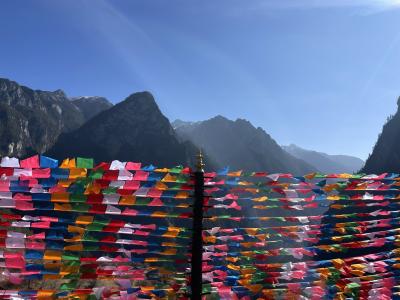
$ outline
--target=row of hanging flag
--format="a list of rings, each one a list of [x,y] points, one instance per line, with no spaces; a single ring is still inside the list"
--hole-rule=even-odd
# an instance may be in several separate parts
[[[190,271],[190,255],[192,204],[191,196],[193,183],[188,168],[157,168],[153,166],[143,166],[139,163],[116,161],[94,165],[93,160],[84,158],[68,159],[61,162],[48,157],[36,155],[27,159],[2,158],[0,167],[0,299],[171,299],[188,297],[188,275]]]
[[[7,176],[20,176],[23,168],[31,176],[35,177],[30,171],[50,175],[52,171],[57,172],[51,169],[66,169],[64,174],[60,175],[68,178],[69,174],[73,177],[79,176],[84,169],[107,171],[125,170],[132,171],[147,171],[159,173],[188,174],[191,172],[191,168],[179,166],[172,168],[158,168],[152,165],[143,166],[142,163],[134,162],[123,162],[116,160],[109,162],[102,162],[95,165],[93,158],[83,158],[79,157],[71,159],[67,158],[60,163],[57,159],[55,159],[41,155],[35,155],[25,159],[20,159],[12,157],[3,157],[0,161],[0,167],[5,169],[1,171],[6,173]],[[226,180],[221,177],[231,178],[232,176],[238,180],[245,178],[265,178],[269,179],[273,182],[277,182],[282,179],[295,179],[303,182],[313,179],[350,179],[367,180],[400,181],[400,174],[393,173],[373,174],[351,174],[347,173],[329,174],[323,174],[316,172],[302,176],[298,176],[288,173],[247,172],[241,171],[236,171],[230,172],[228,167],[217,172],[205,172],[204,177],[212,179],[220,175],[220,184]],[[113,172],[111,177],[115,178],[117,173]]]
[[[219,172],[206,179],[206,198],[203,239],[204,243],[203,251],[203,292],[210,299],[394,299],[400,298],[400,203],[399,174],[366,175],[362,174],[342,174],[294,176],[290,174],[242,173]]]
[[[0,299],[187,299],[190,295],[190,253],[194,179],[191,170],[180,166],[173,168],[159,168],[153,165],[145,166],[139,163],[115,161],[95,165],[93,159],[82,158],[68,159],[61,162],[45,156],[37,155],[26,159],[2,158],[0,164]],[[309,174],[302,176],[278,173],[230,171],[225,169],[218,172],[205,172],[205,186],[203,232],[203,294],[205,299],[392,299],[400,296],[400,246],[399,222],[400,174]]]

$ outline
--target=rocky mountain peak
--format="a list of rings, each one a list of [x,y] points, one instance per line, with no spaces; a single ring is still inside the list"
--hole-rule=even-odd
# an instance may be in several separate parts
[[[227,118],[221,115],[216,115],[216,116],[209,119],[208,121],[213,122],[211,121],[218,122],[227,122],[231,121]]]
[[[188,163],[187,147],[177,139],[169,121],[161,112],[152,95],[148,92],[133,93],[123,101],[104,111],[95,116],[78,129],[70,133],[63,134],[48,154],[56,158],[79,156],[92,157],[97,161],[109,161],[115,159],[137,161],[148,164],[152,163],[164,166],[169,166]]]
[[[156,112],[160,112],[159,108],[153,96],[150,92],[146,91],[142,91],[144,92],[137,92],[130,95],[122,102],[121,103],[124,107],[128,107],[133,108],[136,110],[147,110]]]
[[[5,91],[3,90],[10,89],[8,90],[14,89],[18,89],[22,87],[17,82],[9,80],[10,79],[4,78],[0,78],[0,90]]]
[[[94,96],[83,96],[79,97],[75,97],[71,98],[71,102],[78,108],[83,115],[86,121],[92,118],[96,115],[112,107],[113,105],[109,100],[104,97]]]
[[[58,97],[60,97],[67,98],[67,97],[66,93],[62,90],[60,89],[56,89],[58,90],[53,91],[53,94]]]

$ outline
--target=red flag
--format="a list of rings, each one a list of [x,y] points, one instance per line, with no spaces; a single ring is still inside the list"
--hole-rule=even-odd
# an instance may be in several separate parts
[[[39,155],[37,155],[21,160],[20,161],[20,167],[23,168],[40,168],[39,157]]]

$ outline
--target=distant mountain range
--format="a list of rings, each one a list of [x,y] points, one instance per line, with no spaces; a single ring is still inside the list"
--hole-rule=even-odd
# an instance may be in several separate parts
[[[208,168],[213,169],[229,166],[234,170],[243,170],[275,172],[290,172],[296,174],[302,174],[316,171],[333,170],[332,163],[328,164],[328,158],[336,164],[336,172],[347,172],[358,168],[361,161],[351,157],[332,156],[291,146],[283,148],[277,144],[275,140],[261,128],[254,127],[249,121],[241,119],[233,121],[221,116],[200,122],[187,122],[176,120],[172,125],[159,109],[152,95],[148,92],[134,93],[116,105],[111,104],[105,97],[81,97],[69,98],[61,89],[53,92],[34,90],[7,79],[0,79],[0,155],[23,157],[36,153],[43,153],[61,159],[67,157],[79,156],[92,157],[97,161],[108,161],[113,159],[139,161],[148,164],[152,163],[162,166],[169,166],[179,164],[192,164],[198,147],[204,151]],[[314,157],[325,158],[325,166]]]
[[[220,167],[229,166],[235,170],[241,169],[249,171],[289,172],[297,174],[302,174],[315,171],[315,168],[302,160],[296,158],[284,151],[263,129],[254,127],[249,121],[242,119],[238,119],[235,121],[229,120],[222,116],[217,116],[208,120],[200,122],[186,122],[178,120],[172,124],[179,138],[183,141],[190,141],[199,148],[203,149],[217,164]]]
[[[311,150],[307,150],[293,144],[287,146],[282,146],[283,149],[292,155],[306,162],[316,168],[319,172],[328,174],[331,173],[356,173],[364,166],[364,161],[359,158],[351,156],[345,155],[332,155],[321,152]]]

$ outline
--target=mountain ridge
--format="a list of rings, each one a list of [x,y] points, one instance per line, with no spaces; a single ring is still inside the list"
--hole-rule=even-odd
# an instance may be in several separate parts
[[[384,124],[381,132],[378,137],[377,141],[374,146],[372,152],[369,156],[362,171],[366,173],[386,173],[384,172],[400,173],[400,143],[398,142],[400,139],[400,96],[397,101],[397,109],[396,113],[388,118],[386,123]]]
[[[180,120],[175,121],[172,123],[178,135],[182,141],[190,141],[198,147],[204,149],[207,154],[221,167],[229,166],[234,169],[241,169],[249,171],[288,172],[292,172],[297,174],[313,172],[315,169],[303,161],[296,158],[285,152],[267,132],[260,127],[255,127],[247,120],[239,118],[234,121],[219,115],[207,120],[198,122],[187,122]]]
[[[70,98],[71,102],[76,106],[77,106],[83,115],[85,119],[85,121],[87,121],[99,113],[112,107],[113,105],[109,100],[104,97],[98,96],[78,96],[80,97],[76,97]]]
[[[208,120],[195,122],[186,122],[178,119],[172,123],[163,115],[151,93],[146,91],[132,94],[122,101],[114,105],[102,96],[83,96],[69,98],[61,88],[53,91],[34,90],[7,79],[0,79],[0,155],[24,157],[34,153],[54,155],[58,158],[77,156],[87,156],[103,161],[116,159],[125,160],[142,160],[146,163],[156,163],[161,165],[186,164],[193,160],[198,148],[203,148],[208,164],[208,169],[229,166],[234,169],[242,169],[252,171],[285,172],[301,174],[317,171],[319,170],[306,160],[286,152],[263,128],[253,126],[251,122],[242,118],[230,120],[220,114]]]
[[[145,164],[156,164],[164,166],[173,166],[181,164],[187,165],[194,156],[194,148],[187,143],[180,143],[176,137],[173,129],[168,119],[163,115],[153,97],[149,92],[139,92],[130,95],[124,100],[95,116],[75,131],[68,133],[62,134],[54,146],[48,151],[48,155],[58,158],[76,156],[84,156],[91,157],[98,161],[109,161],[114,159],[139,161]]]
[[[291,144],[287,146],[282,146],[283,149],[292,155],[298,158],[303,160],[312,165],[318,170],[323,173],[352,173],[357,172],[364,166],[364,161],[359,158],[353,156],[345,155],[333,155],[313,150],[304,149],[294,144]]]

